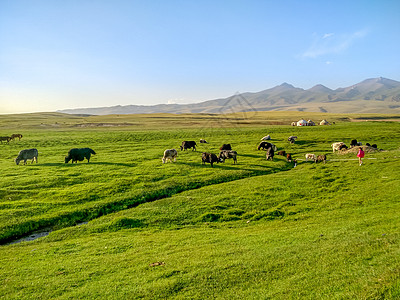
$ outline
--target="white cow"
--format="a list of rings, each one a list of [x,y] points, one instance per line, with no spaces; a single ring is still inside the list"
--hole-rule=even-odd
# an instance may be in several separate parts
[[[176,149],[166,149],[164,152],[164,154],[162,159],[162,163],[164,163],[169,159],[172,163],[172,158],[176,163],[176,159],[177,155],[178,154]]]
[[[271,139],[270,135],[266,135],[268,136],[264,136],[261,140],[271,140]]]
[[[34,161],[38,162],[38,150],[34,148],[30,149],[25,149],[20,151],[16,159],[15,160],[16,164],[19,165],[19,162],[23,160],[25,165],[27,160],[32,160],[31,163]]]
[[[314,161],[315,163],[317,159],[317,158],[315,154],[307,153],[305,156],[307,162],[309,159]]]
[[[338,151],[340,146],[345,144],[343,143],[345,142],[336,142],[331,145],[331,146],[333,150],[333,154],[335,151]]]

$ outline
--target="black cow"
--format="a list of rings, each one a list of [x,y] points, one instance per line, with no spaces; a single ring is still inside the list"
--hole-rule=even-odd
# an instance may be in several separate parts
[[[356,139],[352,139],[354,140],[351,140],[350,145],[351,148],[359,145],[358,144],[358,143]]]
[[[215,154],[204,152],[202,154],[202,164],[204,165],[206,162],[211,164],[211,167],[213,167],[213,163],[217,162],[218,164],[219,160],[218,158]]]
[[[257,148],[258,150],[262,149],[264,150],[268,149],[272,147],[272,144],[268,142],[264,141],[260,142],[260,143]]]
[[[266,160],[273,160],[274,155],[274,151],[273,147],[271,147],[267,149],[266,156]]]
[[[223,144],[220,148],[221,151],[228,150],[232,150],[231,144]]]
[[[237,152],[233,150],[225,150],[221,151],[218,157],[220,163],[221,162],[225,162],[225,158],[226,159],[234,158],[233,159],[235,165],[237,162]]]
[[[338,150],[342,150],[347,149],[349,148],[344,144],[343,144],[339,146]]]
[[[0,142],[3,143],[1,142],[6,141],[8,144],[11,139],[11,137],[5,136],[4,137],[0,137]]]
[[[192,151],[196,151],[196,145],[197,145],[195,141],[183,141],[181,146],[180,147],[181,151],[184,150],[192,148]]]
[[[292,144],[294,144],[297,138],[297,136],[290,136],[288,139],[288,141]]]
[[[88,162],[88,164],[91,156],[91,154],[96,154],[95,151],[90,148],[74,148],[69,150],[68,154],[65,158],[65,163],[68,163],[71,159],[73,163],[78,161],[82,161],[86,158]]]

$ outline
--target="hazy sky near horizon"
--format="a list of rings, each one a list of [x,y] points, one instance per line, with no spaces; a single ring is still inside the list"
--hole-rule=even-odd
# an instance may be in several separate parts
[[[53,111],[60,109],[137,104],[141,105],[194,103],[229,96],[239,92],[255,92],[270,88],[285,82],[305,89],[320,83],[332,89],[349,86],[368,78],[381,77],[400,80],[400,0],[356,1],[285,0],[245,1],[176,1],[71,0],[63,1],[37,0],[0,0],[0,113],[11,113]]]

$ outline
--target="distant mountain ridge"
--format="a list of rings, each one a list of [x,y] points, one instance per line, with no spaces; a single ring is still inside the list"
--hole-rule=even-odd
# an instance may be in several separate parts
[[[400,113],[400,82],[385,78],[380,77],[378,78],[370,78],[351,86],[334,90],[319,84],[309,89],[305,90],[286,83],[258,92],[253,93],[249,92],[234,95],[230,97],[212,100],[191,104],[161,104],[148,106],[136,105],[132,105],[90,108],[70,109],[59,110],[58,112],[72,114],[87,114],[96,115],[119,114],[164,113],[227,113],[245,111],[301,111],[320,112],[343,113]]]

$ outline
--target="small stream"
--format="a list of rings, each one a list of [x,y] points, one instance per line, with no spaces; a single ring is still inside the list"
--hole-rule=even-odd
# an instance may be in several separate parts
[[[10,245],[19,243],[24,242],[28,242],[33,241],[39,238],[47,236],[53,231],[52,228],[47,227],[49,228],[44,228],[40,230],[34,232],[28,235],[17,239],[7,243],[3,244],[4,245]],[[83,222],[75,225],[73,226],[79,226],[89,223],[87,222]]]

